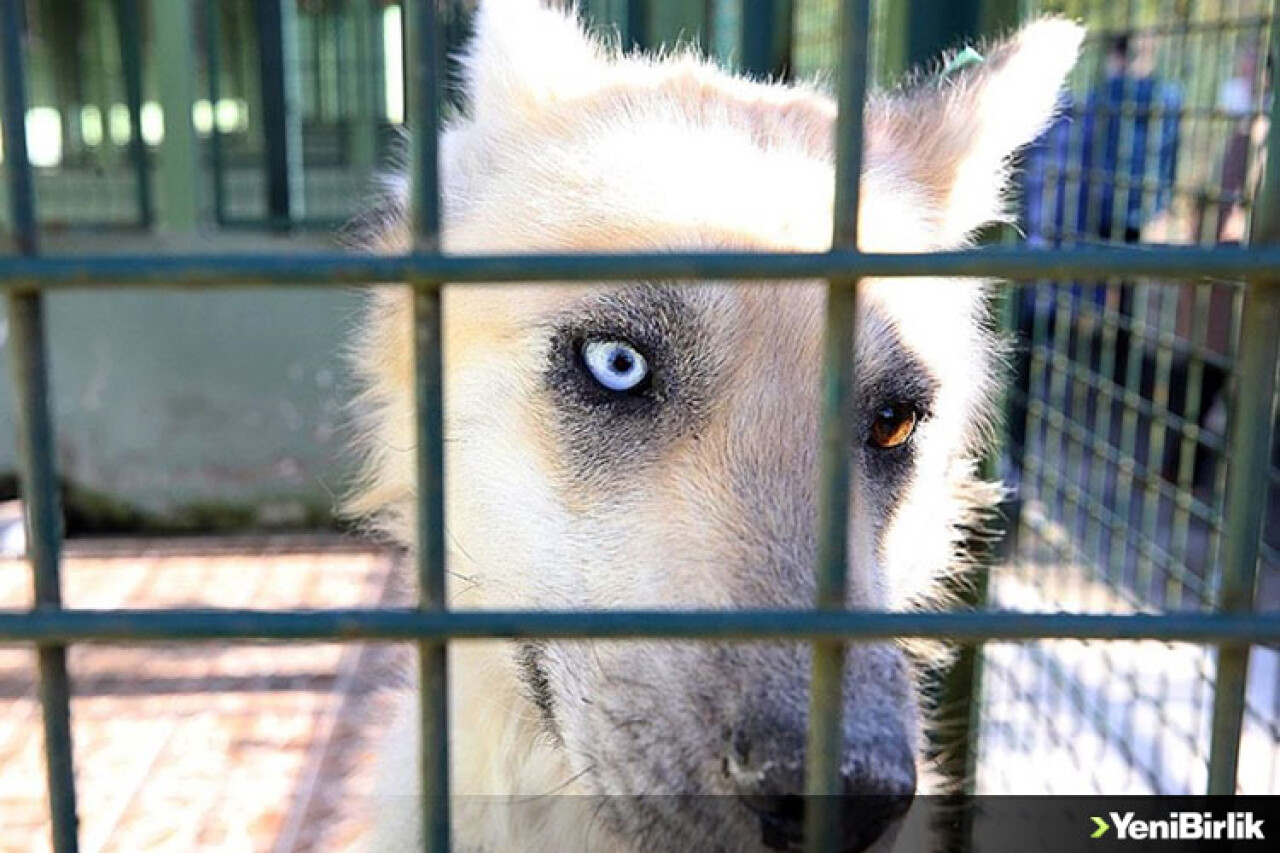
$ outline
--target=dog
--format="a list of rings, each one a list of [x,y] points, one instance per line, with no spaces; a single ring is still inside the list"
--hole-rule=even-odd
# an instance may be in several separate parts
[[[808,608],[814,604],[820,383],[826,285],[819,281],[751,282],[447,285],[442,296],[450,606],[457,609]],[[462,63],[467,110],[441,134],[443,250],[449,253],[716,251],[822,252],[832,245],[836,105],[819,87],[744,80],[685,50],[659,56],[628,55],[587,35],[573,14],[526,0],[486,0]],[[791,850],[801,847],[810,654],[807,644],[626,641],[487,642],[450,644],[453,815],[458,847],[478,851]],[[856,343],[848,606],[891,611],[938,607],[943,580],[964,567],[962,532],[989,510],[1001,491],[977,477],[977,461],[991,432],[1001,358],[980,281],[911,279],[862,282]],[[867,100],[860,218],[860,248],[881,253],[961,248],[980,226],[1004,219],[1011,157],[1049,123],[1083,35],[1073,22],[1044,18],[989,47],[981,61],[927,76]],[[919,784],[922,748],[919,656],[901,643],[852,644],[844,674],[844,792],[875,798],[875,808],[849,807],[843,849],[886,849]],[[376,289],[352,350],[362,387],[364,473],[351,510],[411,550],[415,543],[412,295],[401,285]],[[419,849],[415,715],[407,711],[387,741],[373,848],[379,852]],[[373,251],[404,252],[411,242],[403,190],[375,220]]]

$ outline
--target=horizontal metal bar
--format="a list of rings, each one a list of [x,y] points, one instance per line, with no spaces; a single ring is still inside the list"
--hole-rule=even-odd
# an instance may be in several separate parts
[[[0,612],[0,643],[143,642],[258,640],[356,641],[545,638],[583,639],[824,640],[868,640],[902,638],[1011,641],[1047,639],[1159,640],[1191,642],[1280,643],[1280,612],[1223,615],[1208,613],[1117,615],[995,611],[916,613],[796,610],[675,611],[427,611],[412,609],[344,609],[297,611],[233,610],[40,610]]]
[[[85,288],[104,286],[254,286],[262,284],[316,286],[435,281],[457,283],[592,280],[746,280],[890,277],[976,277],[1025,281],[1075,279],[1100,282],[1105,279],[1149,277],[1181,283],[1191,279],[1271,279],[1280,272],[1280,246],[1261,249],[1165,248],[1157,250],[1131,246],[1052,251],[1018,248],[994,248],[923,254],[882,254],[843,249],[822,253],[690,253],[452,256],[429,255],[379,256],[346,253],[155,256],[122,255],[45,258],[0,257],[0,289]]]

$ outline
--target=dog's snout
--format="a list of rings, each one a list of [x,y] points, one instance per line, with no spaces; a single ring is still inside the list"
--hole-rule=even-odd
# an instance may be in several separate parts
[[[896,829],[913,802],[916,788],[915,772],[913,768],[910,773],[902,777],[894,776],[887,779],[862,777],[846,774],[844,780],[842,839],[843,849],[851,852],[868,850]]]
[[[844,853],[859,853],[873,849],[878,842],[893,835],[913,802],[916,786],[914,763],[907,752],[894,746],[852,753],[842,774],[842,793],[837,806],[841,812],[840,849]],[[803,760],[770,758],[766,753],[759,754],[755,761],[745,760],[740,749],[726,765],[731,782],[743,805],[758,818],[763,846],[776,851],[799,851],[803,849],[806,806],[809,799],[804,795],[805,774]]]

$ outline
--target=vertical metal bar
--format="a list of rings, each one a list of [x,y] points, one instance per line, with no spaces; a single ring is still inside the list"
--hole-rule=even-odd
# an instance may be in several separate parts
[[[151,228],[154,218],[147,147],[142,135],[141,115],[143,100],[143,84],[142,55],[139,35],[141,26],[137,0],[117,0],[114,6],[124,78],[125,94],[131,125],[130,155],[135,171],[135,193],[139,224],[143,228]]]
[[[218,110],[221,99],[220,24],[218,0],[205,0],[205,41],[207,84],[207,96],[210,104],[212,120],[210,130],[209,149],[213,203],[214,222],[220,225],[226,222],[226,195],[223,152]]]
[[[975,793],[979,754],[978,740],[982,719],[983,645],[975,643],[961,647],[943,682],[938,711],[937,735],[933,746],[938,752],[938,763],[945,778],[955,786],[954,790],[970,794]],[[975,563],[970,577],[952,579],[950,589],[961,606],[975,609],[987,606],[991,567],[997,557],[995,545],[984,536],[974,535],[965,543]],[[981,32],[994,32],[1016,24],[1019,10],[1017,0],[977,0],[976,18]],[[940,830],[940,840],[952,853],[967,853],[972,847],[973,809],[961,807],[954,820]],[[1016,331],[1013,315],[1021,292],[1005,289],[1000,292],[994,314],[999,317],[1002,330]],[[999,479],[999,449],[993,448],[982,461],[982,477],[992,480]],[[906,4],[900,4],[903,8],[894,15],[898,19],[901,60],[906,58]],[[1007,388],[998,406],[1000,411],[1010,412],[1010,395]],[[995,242],[1008,236],[1006,232],[992,232],[987,241]],[[1016,521],[1009,528],[1016,529]]]
[[[907,46],[906,55],[908,67],[923,66],[944,51],[959,42],[976,38],[979,34],[982,11],[982,0],[952,0],[942,3],[931,0],[901,0],[907,8]]]
[[[29,554],[33,568],[36,607],[57,609],[61,606],[60,560],[61,512],[57,483],[44,332],[43,300],[39,293],[22,293],[10,295],[8,305],[20,451],[19,469],[24,500]],[[73,853],[78,850],[76,794],[74,784],[72,736],[70,722],[70,686],[65,645],[40,645],[37,650],[39,677],[39,695],[42,711],[54,853]]]
[[[191,109],[195,96],[193,44],[195,36],[193,24],[194,7],[191,0],[149,0],[148,6],[154,34],[146,45],[151,52],[153,67],[164,70],[156,78],[157,92],[164,119],[164,134],[156,166],[158,181],[154,188],[158,195],[157,216],[162,227],[177,232],[194,233],[200,222],[200,198],[199,185],[201,164]]]
[[[296,188],[294,184],[297,170],[295,162],[301,155],[293,147],[298,138],[290,132],[291,111],[296,106],[290,103],[286,77],[291,71],[286,62],[286,39],[292,36],[286,32],[285,12],[281,5],[294,0],[265,0],[254,4],[259,41],[259,58],[264,150],[265,154],[267,215],[276,225],[287,227],[297,212],[295,208]]]
[[[848,530],[852,499],[850,487],[854,351],[858,279],[833,279],[828,284],[822,401],[820,497],[818,526],[817,607],[838,610],[846,606]],[[806,769],[806,849],[813,852],[838,850],[841,809],[834,796],[842,792],[840,766],[843,755],[842,707],[845,648],[841,642],[814,643]],[[839,248],[857,248],[864,107],[868,61],[869,0],[843,0],[841,10],[835,200],[832,245]]]
[[[981,730],[984,669],[983,646],[973,642],[962,647],[944,680],[938,706],[934,747],[937,751],[937,762],[944,779],[955,786],[953,790],[969,795],[975,794],[979,756],[979,734]],[[984,536],[975,536],[966,544],[975,563],[971,577],[952,579],[948,590],[962,607],[977,609],[987,606],[991,568],[998,558],[997,545]],[[938,839],[942,849],[957,853],[968,853],[973,847],[974,809],[961,805],[952,819],[939,829]],[[982,460],[982,477],[989,480],[999,479],[999,451],[994,449]],[[1009,313],[1013,300],[1007,290],[1000,297],[1001,314]],[[1007,393],[999,406],[1002,411],[1009,411]],[[1006,319],[1001,328],[1014,328],[1011,320]]]
[[[36,292],[14,292],[8,299],[19,447],[19,470],[37,608],[61,607],[60,560],[61,523],[45,352],[42,296]],[[37,650],[53,848],[56,853],[74,853],[78,848],[76,805],[70,720],[70,686],[64,645],[40,645]],[[0,0],[0,54],[3,58],[4,140],[17,253],[32,256],[38,251],[34,190],[25,134],[26,99],[21,32],[22,0]]]
[[[417,458],[419,607],[430,611],[446,608],[445,564],[441,288],[439,281],[414,283],[415,386],[417,406]],[[441,212],[438,137],[441,102],[442,51],[436,0],[415,0],[406,7],[405,67],[409,69],[410,113],[413,131],[413,245],[418,252],[439,252]],[[450,847],[447,646],[443,641],[419,645],[421,716],[421,769],[424,816],[424,849],[444,853]]]
[[[789,71],[791,56],[793,9],[792,0],[742,0],[739,55],[741,70],[758,77],[783,76]]]
[[[35,209],[33,177],[28,155],[25,130],[26,98],[22,43],[23,3],[19,0],[3,0],[0,40],[0,55],[3,59],[4,111],[3,131],[14,239],[16,253],[24,255],[34,255],[37,251],[37,229]]]
[[[1277,361],[1280,357],[1280,277],[1248,281],[1241,320],[1238,365],[1230,431],[1223,573],[1220,609],[1225,612],[1244,612],[1254,609],[1260,539],[1265,521],[1274,401]],[[1209,762],[1208,793],[1235,794],[1250,649],[1247,645],[1220,645],[1218,651]],[[1280,244],[1280,134],[1272,132],[1268,138],[1267,167],[1251,226],[1250,245]],[[1269,52],[1274,64],[1280,58],[1280,4],[1273,4]],[[1280,98],[1273,98],[1270,117],[1273,129],[1280,120]]]
[[[623,46],[628,49],[637,47],[644,48],[652,47],[649,37],[649,0],[625,0],[625,19],[623,23]]]

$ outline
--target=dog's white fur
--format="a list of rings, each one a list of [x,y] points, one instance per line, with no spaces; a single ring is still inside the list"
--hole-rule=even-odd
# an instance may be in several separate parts
[[[681,290],[707,343],[699,375],[715,377],[697,411],[657,450],[626,443],[616,467],[589,461],[601,427],[575,423],[547,379],[559,318],[631,297],[619,287],[552,285],[447,287],[444,304],[450,606],[492,608],[805,606],[807,602],[823,294],[821,283],[754,285],[707,284]],[[542,8],[533,0],[490,0],[480,6],[475,38],[464,60],[470,111],[443,134],[444,250],[451,253],[669,249],[819,251],[831,245],[835,106],[819,89],[743,81],[686,52],[660,58],[625,56],[587,37],[572,15]],[[556,644],[540,652],[541,674],[550,681],[557,732],[549,737],[509,645],[492,641],[451,646],[453,787],[457,794],[536,797],[549,793],[719,793],[714,756],[700,752],[708,711],[681,698],[706,686],[732,716],[766,671],[782,717],[803,706],[804,682],[783,681],[788,664],[763,652],[728,653],[716,666],[671,644]],[[891,490],[863,471],[850,544],[851,605],[899,609],[923,605],[956,561],[960,530],[992,495],[973,476],[993,384],[993,342],[984,325],[981,285],[949,280],[864,282],[857,360],[873,373],[905,349],[932,378],[936,395],[914,434],[910,473]],[[960,246],[979,225],[1001,218],[1009,157],[1045,126],[1081,40],[1078,26],[1044,19],[992,49],[982,66],[874,99],[868,104],[860,231],[862,248],[877,251],[918,251]],[[409,301],[402,287],[378,293],[355,352],[368,410],[368,474],[353,507],[412,548],[414,469]],[[475,796],[459,801],[454,825],[466,850],[631,849],[626,822],[549,820],[546,814]],[[874,745],[887,724],[916,743],[915,701],[887,685],[897,652],[871,647],[851,654],[850,689],[863,696],[846,738]],[[416,848],[414,734],[408,713],[390,741],[377,852]],[[378,223],[377,249],[396,252],[408,246],[402,205]],[[639,748],[616,734],[618,708],[632,708],[652,734]],[[688,827],[644,826],[649,847],[689,843]],[[643,669],[642,687],[627,677]]]

